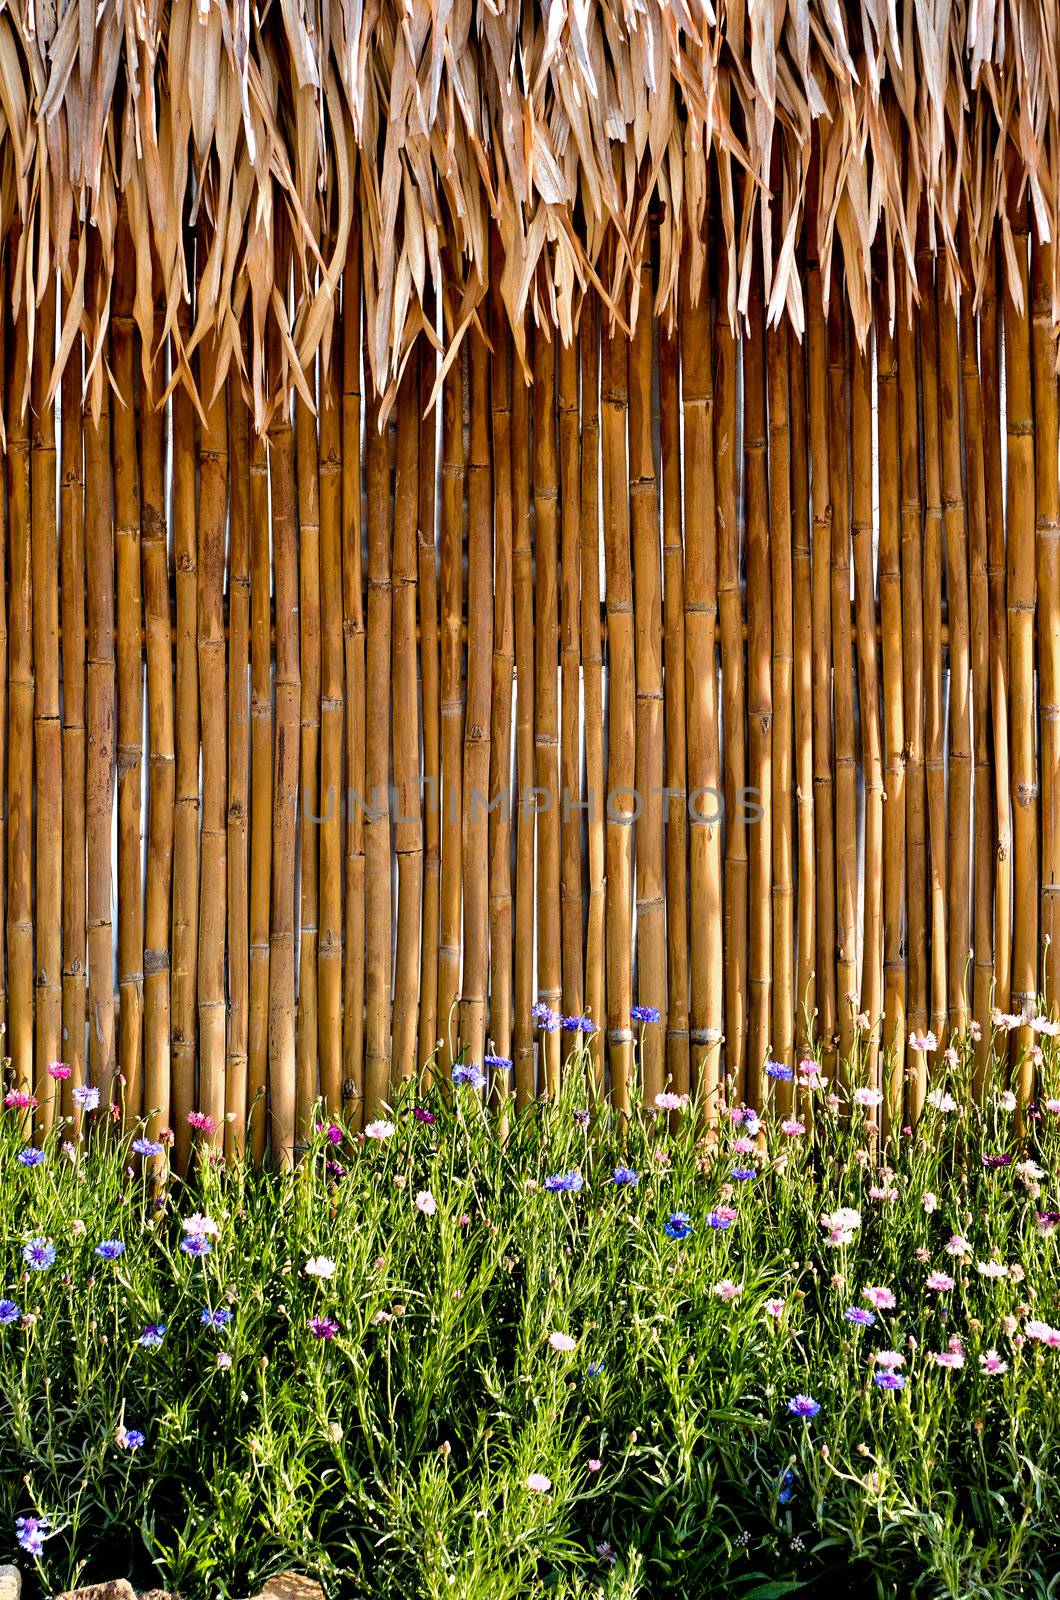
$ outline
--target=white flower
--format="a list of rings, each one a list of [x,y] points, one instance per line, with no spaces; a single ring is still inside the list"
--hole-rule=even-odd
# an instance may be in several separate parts
[[[944,1247],[945,1251],[952,1256],[961,1257],[969,1255],[971,1251],[970,1242],[963,1236],[955,1233]]]
[[[928,1191],[924,1194],[922,1203],[925,1213],[930,1214],[934,1213],[937,1209],[938,1205],[938,1200],[934,1192]]]
[[[421,1190],[416,1194],[415,1203],[416,1207],[423,1215],[432,1216],[436,1213],[437,1207],[435,1198],[429,1190]]]
[[[922,1034],[913,1029],[909,1036],[909,1048],[916,1053],[931,1053],[937,1050],[938,1042],[934,1032],[928,1031]]]
[[[978,1261],[975,1269],[985,1278],[997,1280],[1009,1276],[1009,1270],[1003,1263],[993,1260],[988,1262]]]
[[[1002,1093],[998,1098],[998,1103],[1001,1108],[1006,1111],[1013,1111],[1017,1103],[1015,1094],[1010,1090]]]
[[[1043,1016],[1037,1016],[1032,1020],[1031,1027],[1035,1032],[1052,1038],[1060,1035],[1060,1022]]]
[[[384,1120],[378,1120],[366,1125],[363,1135],[367,1138],[382,1141],[391,1138],[395,1131],[395,1125],[391,1122]]]
[[[196,1213],[184,1220],[182,1226],[185,1233],[192,1236],[202,1237],[219,1238],[220,1234],[220,1228],[216,1221],[209,1216]]]
[[[304,1269],[306,1275],[320,1279],[332,1279],[336,1269],[335,1263],[324,1255],[307,1259]]]
[[[883,1095],[880,1090],[867,1087],[860,1087],[854,1091],[853,1098],[854,1103],[860,1107],[876,1108],[883,1102]]]
[[[577,1341],[573,1337],[560,1331],[552,1331],[549,1336],[549,1344],[554,1351],[561,1353],[568,1353],[576,1349]]]
[[[1015,1172],[1022,1180],[1039,1180],[1045,1176],[1045,1171],[1032,1160],[1028,1159],[1016,1165]]]
[[[943,1114],[952,1113],[958,1109],[958,1103],[952,1095],[940,1089],[934,1089],[927,1094],[927,1103]]]
[[[724,1279],[712,1286],[712,1293],[723,1301],[731,1302],[737,1299],[742,1292],[742,1284],[737,1284],[729,1279]]]

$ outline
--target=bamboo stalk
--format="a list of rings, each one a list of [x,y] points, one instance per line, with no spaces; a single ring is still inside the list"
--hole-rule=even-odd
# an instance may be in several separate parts
[[[534,733],[536,787],[541,804],[537,830],[537,950],[538,994],[541,1001],[557,1011],[562,1002],[561,849],[559,730],[558,502],[559,488],[556,442],[555,345],[539,328],[534,339],[533,435],[535,597],[534,602],[535,640]],[[559,1094],[560,1034],[542,1033],[542,1090],[552,1098]]]
[[[513,584],[513,489],[511,443],[511,340],[500,290],[499,239],[493,241],[494,266],[490,302],[490,336],[493,347],[491,374],[491,438],[494,492],[494,562],[491,718],[489,793],[494,805],[489,819],[490,979],[489,1029],[495,1055],[512,1060],[513,946],[510,791],[511,787],[514,645]],[[497,1098],[507,1098],[509,1084],[503,1074],[496,1083]]]
[[[795,1044],[800,1060],[809,1054],[815,1010],[816,894],[814,771],[814,675],[812,621],[814,600],[810,519],[811,514],[805,350],[802,340],[789,340],[792,489],[792,535],[794,655],[793,671],[794,757],[797,839],[797,854]]]
[[[490,442],[489,355],[484,334],[476,329],[469,334],[469,444],[466,470],[468,531],[467,554],[467,658],[463,761],[462,867],[464,902],[464,945],[461,1037],[470,1060],[480,1066],[484,1057],[489,973],[489,899],[488,866],[490,732],[493,635],[493,558]]]
[[[392,1069],[395,1080],[413,1076],[416,1069],[423,851],[419,765],[420,743],[416,655],[417,529],[419,518],[418,456],[420,437],[418,362],[413,355],[407,368],[398,404],[397,457],[394,497],[393,580],[392,708],[395,809],[394,845],[397,858],[398,887]]]
[[[795,1020],[798,1006],[794,943],[794,864],[793,807],[794,710],[793,581],[789,345],[787,325],[782,323],[768,331],[767,344],[770,587],[772,602],[772,840],[772,971],[773,975],[772,1056],[794,1069]],[[786,1112],[792,1105],[792,1089],[784,1082],[777,1083],[777,1105]]]
[[[1042,985],[1050,1009],[1055,1013],[1060,1007],[1060,790],[1060,484],[1057,445],[1060,434],[1057,391],[1057,338],[1052,317],[1052,294],[1055,282],[1055,243],[1035,238],[1033,252],[1033,319],[1034,421],[1036,436],[1042,443],[1035,456],[1037,627],[1040,734],[1041,858],[1041,913]]]
[[[392,948],[391,835],[389,797],[390,753],[390,683],[392,632],[391,536],[390,525],[390,434],[380,430],[379,404],[373,400],[369,405],[366,424],[367,461],[368,600],[366,646],[366,747],[365,774],[370,808],[365,833],[366,894],[365,941],[366,1047],[364,1077],[364,1114],[366,1123],[375,1117],[386,1098],[390,1085]]]
[[[250,472],[250,415],[235,374],[230,374],[227,383],[227,420],[231,475],[229,526],[228,747],[227,864],[228,896],[228,980],[229,1006],[225,1095],[225,1154],[230,1159],[241,1155],[246,1145],[250,997],[248,812],[249,808],[249,681],[251,586],[250,563],[252,496]]]
[[[856,947],[857,872],[856,849],[856,764],[854,736],[850,594],[851,519],[848,464],[847,369],[844,310],[834,297],[828,315],[829,373],[829,463],[832,516],[832,619],[834,684],[837,994],[840,1064],[849,1061],[853,1034],[853,1014],[858,1003]]]
[[[142,873],[143,697],[141,558],[141,498],[135,408],[135,330],[132,314],[134,284],[131,238],[124,220],[118,232],[112,323],[112,355],[117,394],[112,423],[117,599],[117,661],[118,913],[119,1061],[124,1080],[125,1112],[135,1118],[142,1110],[143,1088],[142,1026],[143,1022],[144,946]]]
[[[342,481],[340,385],[333,340],[329,359],[320,360],[320,461],[321,727],[321,816],[319,851],[319,1087],[328,1108],[335,1113],[342,1109],[342,883],[343,735],[344,716],[343,667]]]
[[[427,345],[420,355],[420,447],[418,542],[419,646],[423,732],[424,850],[420,976],[418,1061],[429,1077],[427,1065],[438,1042],[438,953],[440,904],[441,762],[438,567],[436,534],[437,512],[437,409],[430,405],[439,363],[433,348]]]
[[[85,1083],[87,972],[86,850],[85,601],[83,422],[81,412],[81,341],[78,337],[63,374],[61,393],[61,472],[60,476],[63,766],[64,786],[62,859],[63,865],[63,1056],[72,1073],[63,1088],[62,1109],[67,1116],[72,1110],[72,1089]],[[6,597],[5,593],[3,642],[0,651],[0,680],[6,692],[7,672]],[[166,1051],[160,1072],[167,1096],[169,1085],[168,1054],[169,1025],[167,1015],[165,1027]],[[0,847],[0,905],[4,900],[3,870],[6,852]],[[0,704],[0,729],[6,730],[6,696]],[[167,614],[165,649],[167,666],[170,658],[170,633]],[[3,970],[3,921],[0,917],[0,966]],[[0,541],[6,544],[6,521],[0,527]],[[6,793],[0,758],[0,795]],[[148,448],[149,430],[144,430],[145,452]],[[4,565],[4,552],[0,548],[0,571]],[[166,893],[167,926],[169,901]]]
[[[146,867],[144,947],[144,1105],[151,1139],[171,1121],[170,919],[173,866],[175,779],[173,664],[165,474],[167,450],[165,411],[155,407],[141,386],[138,422],[141,445],[141,548],[148,720],[148,834]],[[164,325],[164,309],[156,302],[154,325],[157,340]],[[82,557],[71,552],[75,566],[80,567]],[[64,485],[67,478],[64,431]],[[67,587],[64,550],[64,600]],[[71,455],[70,469],[79,465]]]
[[[46,402],[50,353],[54,346],[56,305],[54,282],[50,282],[37,309],[38,355],[32,365],[31,402],[33,417],[31,445],[32,628],[34,687],[34,750],[36,774],[36,860],[34,914],[36,937],[36,1073],[41,1127],[51,1127],[55,1108],[54,1085],[47,1075],[47,1066],[61,1055],[62,1005],[62,833],[63,783],[60,712],[59,645],[59,551],[56,498],[55,404]],[[139,626],[134,644],[139,665]],[[136,1092],[135,1077],[127,1089]]]
[[[635,713],[635,779],[639,812],[635,829],[638,1004],[661,1012],[661,1023],[644,1030],[640,1063],[644,1101],[650,1108],[664,1085],[664,1044],[667,1021],[666,946],[663,850],[663,708],[662,601],[659,513],[652,433],[652,283],[650,262],[641,262],[640,308],[629,353],[629,478],[636,604],[634,611],[636,692]]]
[[[268,1075],[272,850],[273,713],[272,702],[271,589],[268,444],[265,435],[254,432],[251,443],[250,486],[251,634],[251,801],[249,937],[249,1005],[247,1099],[252,1153],[256,1161],[263,1159],[267,1130],[265,1099]]]
[[[604,796],[605,784],[603,747],[604,717],[600,569],[600,478],[599,357],[597,321],[594,307],[584,306],[579,335],[581,382],[581,539],[580,562],[581,596],[581,650],[583,681],[588,877],[588,898],[586,920],[584,1004],[597,1029],[588,1043],[596,1092],[603,1091],[605,1058],[603,1029],[606,1018],[604,935],[606,907]]]
[[[343,1010],[343,1099],[357,1126],[363,1111],[365,943],[365,768],[366,644],[363,591],[362,548],[363,529],[361,459],[361,301],[359,229],[352,228],[342,288],[342,509],[343,625],[345,686],[346,782],[344,965]]]
[[[34,746],[33,556],[31,532],[31,477],[29,415],[22,405],[28,379],[28,330],[24,306],[9,341],[6,380],[8,520],[10,558],[8,599],[10,635],[9,666],[7,893],[8,951],[8,1020],[5,1053],[10,1056],[18,1082],[34,1085],[33,826]],[[95,749],[106,758],[99,667],[95,668]],[[90,618],[97,621],[105,573],[96,573],[89,590]],[[96,1043],[92,1063],[99,1074],[110,1067],[109,1051],[103,1058]],[[99,757],[91,770],[96,786],[100,782]],[[92,991],[98,1000],[101,986],[97,975]],[[112,985],[108,985],[111,1008],[113,1003]],[[113,701],[112,675],[110,705]]]
[[[581,486],[578,395],[579,354],[573,343],[560,347],[558,396],[560,468],[561,555],[560,679],[561,683],[561,922],[563,1007],[567,1014],[582,1014],[584,1002],[581,794],[580,598]],[[568,1033],[564,1042],[564,1056],[576,1041]]]
[[[299,566],[300,676],[300,789],[297,827],[299,842],[300,878],[296,1046],[296,1141],[308,1140],[313,1105],[318,1092],[318,1008],[317,993],[319,938],[318,910],[319,884],[321,665],[321,627],[319,469],[316,419],[304,398],[296,394],[294,404]]]
[[[0,572],[6,580],[0,584],[0,1025],[7,1034],[8,1012],[8,766],[9,646],[8,615],[12,590],[8,583],[8,454],[11,436],[6,434],[0,454]],[[75,682],[71,689],[70,720],[80,719],[82,753],[84,748],[84,643],[83,622],[76,635],[64,636],[66,648],[72,655],[76,647],[80,662],[81,705],[74,703]],[[79,1071],[84,1067],[84,1012],[83,993],[79,1033],[70,1040],[66,1054]],[[0,316],[0,370],[6,383],[9,373],[9,334],[6,313]],[[79,380],[73,425],[65,429],[63,437],[64,451],[69,451],[68,439],[80,449]],[[73,807],[64,808],[64,918],[73,916],[74,903],[66,893],[67,865],[67,816]],[[63,416],[67,415],[64,397],[75,379],[66,377],[80,365],[80,342],[77,338],[65,371]],[[82,755],[80,805],[83,842],[84,771]],[[65,514],[63,526],[63,558],[65,570],[68,541]],[[66,949],[74,950],[74,939],[66,943],[67,924],[64,920],[64,960],[69,959]],[[81,976],[84,980],[84,930],[82,918],[81,943]],[[83,619],[83,571],[77,583]],[[64,720],[63,770],[67,770],[66,724]],[[64,1023],[67,986],[64,966]],[[67,584],[63,583],[62,598],[65,609]],[[7,276],[0,272],[0,283],[6,284]],[[82,870],[82,907],[84,898],[84,874]],[[69,1091],[64,1091],[64,1100],[69,1101]],[[5,1038],[4,1053],[10,1049]],[[64,702],[64,719],[68,713]],[[66,478],[64,454],[64,487]]]
[[[665,769],[664,820],[665,834],[665,911],[667,946],[666,989],[668,1001],[666,1039],[666,1076],[674,1091],[683,1095],[700,1086],[691,1082],[689,1026],[688,805],[686,698],[689,694],[686,657],[684,546],[682,540],[680,354],[677,332],[660,326],[658,349],[659,391],[663,507],[663,592]],[[706,657],[708,665],[714,660],[714,640],[711,636]],[[703,538],[707,529],[697,526],[696,537]]]
[[[769,1053],[772,1005],[772,719],[769,491],[767,482],[764,317],[760,274],[755,270],[752,281],[744,355],[744,439],[746,524],[748,765],[754,803],[760,814],[750,831],[748,853],[749,912],[748,983],[750,1006],[745,1094],[750,1105],[762,1104],[762,1074]]]
[[[456,1055],[454,1033],[457,1022],[455,1009],[459,993],[462,895],[461,856],[463,699],[461,689],[463,580],[462,557],[465,471],[464,458],[462,373],[459,363],[447,376],[443,387],[441,515],[441,806],[440,937],[438,959],[438,1029],[442,1042],[440,1065],[444,1077],[449,1078]]]
[[[515,999],[514,1056],[517,1102],[520,1108],[532,1102],[536,1093],[531,1009],[533,1005],[536,817],[535,802],[534,704],[535,660],[533,561],[530,540],[530,436],[528,388],[519,372],[513,372],[512,393],[513,574],[516,676],[516,778],[517,784],[515,942],[514,995]]]

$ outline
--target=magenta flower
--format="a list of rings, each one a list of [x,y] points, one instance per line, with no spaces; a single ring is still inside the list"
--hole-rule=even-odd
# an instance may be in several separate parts
[[[339,1332],[339,1324],[334,1319],[326,1315],[316,1315],[309,1319],[309,1327],[314,1336],[320,1340],[330,1340]]]

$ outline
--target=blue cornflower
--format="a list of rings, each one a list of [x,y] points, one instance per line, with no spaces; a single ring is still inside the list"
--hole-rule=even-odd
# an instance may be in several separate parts
[[[876,1319],[874,1313],[866,1308],[851,1305],[844,1313],[845,1319],[849,1322],[864,1327],[871,1327],[875,1325]]]
[[[95,1254],[103,1260],[112,1261],[118,1259],[125,1251],[125,1245],[122,1241],[115,1239],[110,1239],[102,1242],[95,1247]]]
[[[197,1234],[188,1234],[183,1237],[180,1244],[181,1251],[195,1258],[202,1258],[212,1251],[212,1243],[206,1236]]]
[[[559,1031],[561,1024],[561,1020],[558,1014],[549,1006],[542,1002],[537,1002],[532,1008],[532,1019],[542,1030],[548,1033]]]
[[[18,1321],[21,1314],[19,1306],[12,1299],[0,1299],[0,1326],[8,1326]]]
[[[42,1271],[51,1266],[55,1259],[55,1246],[51,1241],[41,1238],[35,1238],[25,1245],[22,1252],[24,1263],[33,1270]]]
[[[886,1369],[877,1369],[873,1375],[873,1380],[876,1385],[884,1389],[897,1391],[903,1389],[906,1384],[906,1377],[898,1371],[888,1368]]]
[[[100,1101],[100,1092],[98,1087],[87,1086],[76,1086],[72,1092],[72,1098],[75,1105],[82,1111],[93,1111],[98,1108]]]
[[[716,1231],[724,1231],[730,1228],[734,1219],[729,1210],[725,1209],[719,1209],[709,1212],[706,1219],[709,1226]]]
[[[137,1341],[141,1347],[150,1348],[156,1348],[162,1344],[166,1329],[165,1323],[157,1325],[147,1325]]]
[[[453,1067],[452,1076],[452,1083],[459,1085],[468,1085],[477,1090],[484,1088],[486,1081],[485,1074],[475,1065],[462,1063]]]
[[[15,1525],[17,1542],[24,1551],[35,1557],[40,1555],[49,1525],[47,1519],[40,1517],[26,1517],[20,1516],[16,1518]]]
[[[160,1142],[151,1140],[144,1137],[139,1137],[132,1141],[131,1147],[134,1153],[146,1157],[154,1157],[161,1154],[163,1146]]]
[[[755,1168],[733,1167],[731,1174],[732,1179],[736,1181],[744,1182],[753,1180],[757,1174]]]
[[[569,1172],[553,1174],[546,1178],[544,1188],[551,1192],[579,1192],[583,1186],[583,1179],[581,1173],[575,1169]]]
[[[636,1023],[643,1024],[660,1022],[661,1014],[659,1009],[653,1006],[636,1005],[631,1008],[631,1020]]]
[[[790,1468],[785,1471],[781,1478],[777,1494],[778,1504],[785,1505],[789,1503],[793,1496],[794,1490],[794,1472]]]
[[[45,1152],[41,1149],[30,1146],[19,1152],[17,1159],[20,1165],[27,1168],[33,1168],[42,1164],[45,1160]]]
[[[691,1234],[693,1229],[689,1216],[685,1212],[678,1211],[671,1214],[664,1226],[664,1232],[671,1238],[677,1240],[683,1240]]]
[[[202,1311],[200,1320],[203,1327],[225,1328],[231,1321],[231,1312],[225,1308],[220,1308],[212,1311],[207,1307]]]
[[[640,1182],[640,1173],[633,1169],[622,1165],[614,1167],[611,1181],[618,1186],[634,1186]]]
[[[484,1065],[495,1071],[507,1071],[512,1069],[513,1065],[513,1060],[493,1053],[487,1053],[484,1057]]]
[[[132,1453],[144,1445],[146,1441],[146,1436],[142,1431],[135,1429],[123,1430],[118,1440],[121,1446]]]
[[[821,1408],[818,1402],[810,1396],[801,1393],[793,1396],[787,1401],[787,1409],[792,1415],[802,1418],[810,1418],[818,1414]]]
[[[604,1371],[605,1363],[601,1361],[589,1364],[586,1370],[586,1377],[591,1380],[596,1378]]]
[[[572,1015],[561,1018],[561,1026],[564,1031],[571,1032],[577,1032],[589,1034],[595,1031],[595,1026],[591,1018],[586,1015]]]
[[[766,1062],[765,1071],[767,1076],[773,1079],[788,1082],[792,1081],[794,1075],[792,1068],[785,1063],[775,1060],[771,1060]]]

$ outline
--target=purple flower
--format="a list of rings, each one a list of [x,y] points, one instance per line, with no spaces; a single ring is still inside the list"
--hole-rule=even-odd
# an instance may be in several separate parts
[[[55,1259],[55,1246],[51,1241],[41,1238],[35,1238],[25,1245],[22,1253],[24,1262],[31,1270],[42,1271],[51,1266]]]
[[[427,1108],[418,1106],[413,1109],[413,1115],[418,1122],[428,1125],[433,1125],[436,1121],[435,1114]]]
[[[548,1192],[579,1192],[583,1186],[583,1179],[581,1173],[575,1170],[565,1173],[553,1174],[545,1179],[544,1187]]]
[[[147,1325],[137,1341],[140,1346],[146,1348],[156,1348],[162,1344],[166,1328],[165,1324]]]
[[[664,1231],[668,1237],[677,1240],[682,1240],[688,1237],[694,1230],[687,1213],[677,1211],[672,1214],[664,1225]]]
[[[155,1157],[161,1154],[163,1147],[160,1142],[151,1140],[144,1137],[137,1137],[132,1143],[131,1148],[135,1154],[146,1157]]]
[[[100,1101],[100,1090],[96,1087],[84,1085],[75,1087],[72,1092],[72,1098],[74,1103],[80,1110],[89,1112],[94,1111],[98,1108]]]
[[[573,1119],[578,1126],[584,1129],[589,1127],[591,1120],[591,1116],[588,1109],[577,1109],[572,1112]]]
[[[766,1063],[765,1069],[766,1075],[772,1079],[787,1082],[792,1081],[794,1075],[791,1067],[781,1061],[771,1060]]]
[[[634,1186],[640,1182],[640,1175],[636,1170],[620,1165],[613,1168],[612,1181],[617,1186]]]
[[[877,1369],[873,1375],[873,1381],[878,1387],[888,1390],[896,1391],[904,1388],[907,1380],[903,1374],[891,1368]]]
[[[819,1403],[811,1397],[805,1394],[799,1393],[788,1399],[787,1406],[788,1411],[794,1416],[807,1419],[817,1415],[821,1409]]]
[[[200,1322],[202,1326],[218,1329],[228,1326],[231,1321],[231,1311],[225,1308],[212,1310],[208,1307],[201,1312]]]
[[[110,1239],[102,1242],[95,1247],[94,1253],[103,1260],[112,1261],[118,1259],[125,1251],[125,1245],[122,1241],[115,1239]]]
[[[44,1163],[45,1159],[45,1152],[41,1149],[30,1146],[19,1152],[17,1159],[20,1165],[27,1168],[34,1168]]]
[[[1009,1152],[1000,1154],[984,1154],[981,1158],[982,1166],[988,1170],[994,1170],[1008,1166],[1012,1161],[1012,1156]]]
[[[512,1069],[513,1065],[512,1059],[490,1052],[484,1056],[484,1065],[495,1071],[508,1071]]]
[[[724,1231],[728,1229],[736,1218],[737,1214],[731,1207],[719,1207],[709,1212],[706,1219],[709,1227],[717,1231]]]
[[[756,1176],[756,1170],[752,1168],[734,1167],[731,1173],[731,1177],[736,1181],[744,1182],[753,1180]]]
[[[633,1022],[640,1024],[647,1024],[659,1022],[661,1017],[660,1010],[654,1006],[636,1005],[631,1008],[630,1016]]]
[[[212,1244],[209,1238],[204,1235],[196,1234],[187,1234],[181,1239],[180,1248],[184,1253],[195,1258],[205,1257],[212,1251]]]
[[[865,1308],[855,1306],[851,1306],[844,1312],[845,1320],[856,1325],[864,1327],[871,1327],[875,1325],[876,1318],[873,1312]]]
[[[560,1016],[546,1004],[538,1001],[532,1008],[532,1019],[544,1032],[551,1033],[559,1031],[561,1024]]]
[[[309,1327],[314,1336],[320,1340],[331,1340],[339,1330],[339,1324],[329,1316],[323,1315],[317,1315],[309,1319]]]
[[[478,1091],[486,1085],[486,1075],[475,1064],[461,1063],[454,1066],[452,1072],[452,1082],[456,1085],[467,1085]]]
[[[0,1299],[0,1326],[9,1326],[18,1321],[21,1314],[19,1306],[11,1299]]]
[[[146,1436],[142,1431],[135,1429],[123,1430],[118,1440],[120,1446],[134,1453],[146,1443]]]
[[[24,1517],[20,1516],[16,1518],[15,1525],[17,1542],[24,1551],[35,1557],[40,1555],[49,1525],[47,1519],[40,1517]]]

